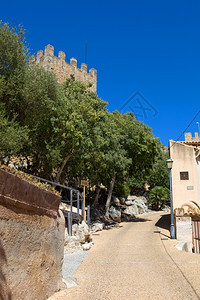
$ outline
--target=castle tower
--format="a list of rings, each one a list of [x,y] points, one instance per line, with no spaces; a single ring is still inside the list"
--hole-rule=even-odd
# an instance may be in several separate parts
[[[47,45],[45,48],[44,55],[42,50],[37,51],[36,63],[47,70],[52,71],[56,76],[59,83],[63,82],[72,75],[74,75],[75,80],[78,80],[87,85],[88,83],[92,83],[91,91],[96,92],[97,86],[97,70],[93,69],[93,68],[89,70],[89,74],[87,71],[87,65],[84,63],[81,64],[81,68],[80,70],[77,66],[77,61],[75,58],[71,58],[69,63],[68,64],[65,60],[66,54],[62,51],[58,52],[58,57],[54,56],[54,47],[51,45]]]

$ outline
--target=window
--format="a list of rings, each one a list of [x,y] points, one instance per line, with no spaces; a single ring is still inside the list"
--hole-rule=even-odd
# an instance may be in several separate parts
[[[180,180],[189,180],[189,172],[180,172]]]

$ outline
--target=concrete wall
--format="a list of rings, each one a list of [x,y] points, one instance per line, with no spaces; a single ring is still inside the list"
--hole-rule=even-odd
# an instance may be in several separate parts
[[[58,80],[59,84],[63,82],[72,75],[74,75],[75,79],[76,80],[80,81],[87,85],[89,82],[92,83],[91,91],[96,92],[97,86],[97,71],[93,68],[89,70],[89,74],[87,71],[87,65],[84,63],[81,64],[81,69],[77,68],[77,61],[74,57],[70,59],[70,64],[65,61],[65,53],[61,51],[59,52],[58,57],[54,56],[54,47],[50,45],[45,46],[44,56],[43,54],[43,50],[39,50],[37,53],[36,63],[48,70],[52,71],[56,76]],[[34,59],[32,56],[31,60],[33,63]]]
[[[196,207],[190,201],[194,201],[200,204],[200,167],[199,158],[196,154],[195,146],[191,145],[187,145],[179,142],[175,142],[171,140],[169,144],[170,148],[170,156],[174,162],[172,170],[172,181],[173,203],[173,209],[184,207],[185,213],[187,212],[189,207]],[[189,176],[189,180],[180,180],[180,172],[188,172]]]
[[[8,299],[17,300],[22,299],[33,300],[37,299],[42,300],[47,298],[62,287],[62,267],[64,247],[64,237],[65,221],[62,213],[57,210],[60,202],[60,197],[49,192],[43,190],[32,184],[6,172],[0,170],[0,299],[6,300]]]

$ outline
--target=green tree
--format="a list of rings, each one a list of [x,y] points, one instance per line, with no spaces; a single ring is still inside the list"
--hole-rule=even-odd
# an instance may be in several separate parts
[[[72,76],[62,85],[63,91],[63,96],[61,105],[57,109],[57,117],[50,118],[54,129],[54,134],[52,140],[52,145],[50,145],[57,154],[58,158],[57,162],[59,167],[57,172],[56,181],[60,181],[60,177],[64,179],[69,173],[71,178],[79,176],[81,178],[87,176],[87,177],[91,174],[90,170],[91,166],[90,162],[91,156],[96,155],[95,151],[96,141],[94,137],[98,138],[98,124],[104,119],[107,105],[105,101],[99,99],[95,93],[89,91],[88,87],[77,81],[76,82]]]
[[[9,162],[9,158],[13,155],[20,155],[24,145],[29,142],[28,141],[28,131],[26,127],[20,127],[17,122],[16,123],[14,119],[10,121],[9,121],[2,109],[2,107],[0,104],[0,160],[3,164],[5,162],[5,158]]]
[[[149,175],[146,180],[147,180],[147,182],[150,186],[152,188],[156,186],[160,186],[164,187],[169,188],[169,172],[167,168],[166,161],[168,158],[168,153],[164,152],[163,151],[161,147],[161,151],[158,154]]]
[[[29,156],[32,161],[30,172],[34,173],[43,172],[43,174],[50,174],[52,170],[52,162],[49,158],[49,142],[53,133],[53,127],[51,121],[52,116],[57,115],[57,108],[59,104],[60,96],[60,89],[54,75],[29,63],[28,49],[25,44],[24,31],[21,27],[15,28],[1,22],[0,25],[0,99],[1,105],[0,110],[4,117],[4,125],[7,129],[7,134],[2,137],[2,141],[8,140],[8,136],[12,136],[12,141],[6,145],[13,145],[7,148],[7,155],[11,156],[12,154],[16,155],[19,151],[19,146],[21,143],[21,155]],[[5,156],[5,146],[1,145],[1,153]]]

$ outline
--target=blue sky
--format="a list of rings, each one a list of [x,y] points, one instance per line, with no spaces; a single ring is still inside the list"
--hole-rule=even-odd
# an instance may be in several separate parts
[[[85,57],[85,46],[86,40],[88,45],[87,58],[88,68],[96,67],[98,78],[98,96],[109,102],[109,111],[119,109],[126,103],[123,112],[133,110],[140,120],[145,122],[153,129],[153,133],[160,138],[161,142],[168,146],[168,139],[177,139],[193,118],[200,108],[200,2],[196,0],[191,1],[179,0],[158,1],[153,0],[129,1],[62,1],[15,1],[11,0],[8,2],[2,1],[0,19],[13,25],[22,24],[27,31],[26,38],[33,53],[43,48],[48,44],[54,45],[56,55],[61,50],[66,53],[66,62],[72,57],[77,58],[79,68]],[[193,132],[198,130],[196,122],[200,120],[200,114],[188,130]]]

